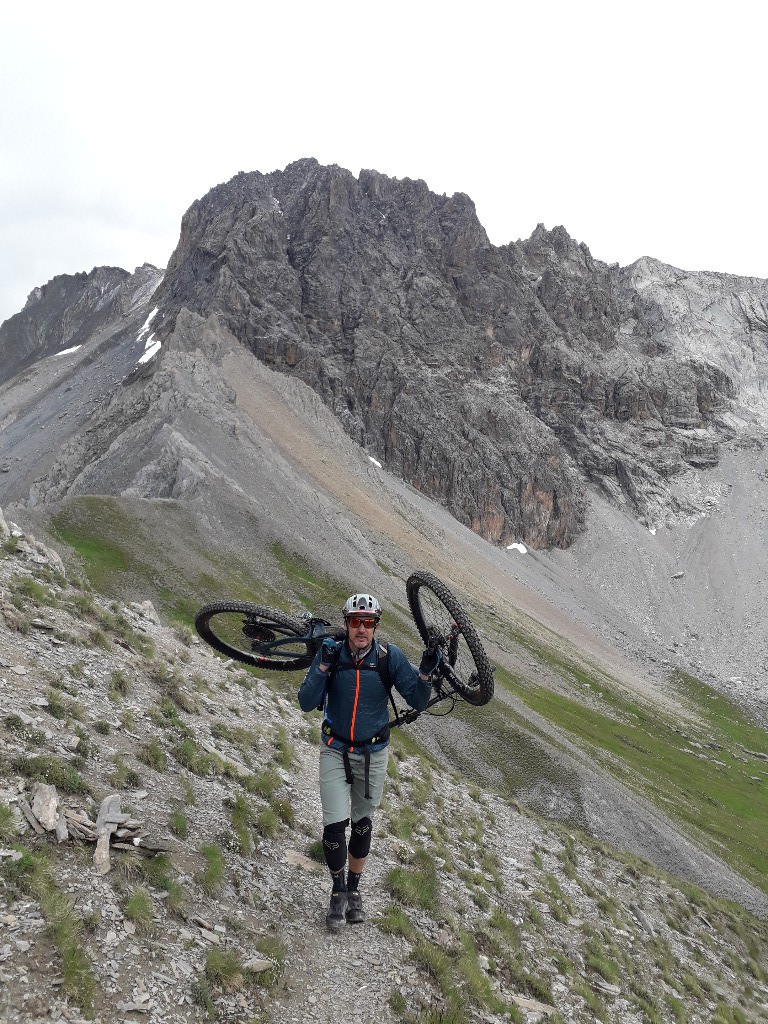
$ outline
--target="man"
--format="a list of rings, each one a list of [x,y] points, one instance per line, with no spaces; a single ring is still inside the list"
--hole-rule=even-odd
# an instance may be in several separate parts
[[[319,773],[323,821],[323,850],[332,878],[332,890],[326,924],[331,931],[339,931],[346,923],[355,924],[365,921],[359,884],[370,848],[373,818],[381,801],[387,769],[389,738],[389,688],[392,684],[410,706],[423,711],[431,695],[431,677],[441,658],[440,650],[424,651],[418,671],[394,644],[384,647],[373,640],[382,614],[379,601],[370,594],[360,593],[350,596],[343,609],[347,637],[340,643],[325,638],[298,692],[299,705],[306,713],[322,706],[325,715],[322,727]],[[346,829],[351,818],[351,834],[347,845]]]

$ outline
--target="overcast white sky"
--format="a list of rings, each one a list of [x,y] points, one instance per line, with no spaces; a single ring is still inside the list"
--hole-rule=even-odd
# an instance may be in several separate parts
[[[705,269],[768,278],[768,207],[765,201],[766,39],[768,5],[757,2],[557,0],[442,2],[250,2],[49,2],[0,0],[0,322],[21,309],[31,289],[55,276],[109,264],[132,269],[146,261],[164,267],[178,239],[181,216],[194,200],[243,169],[268,172],[306,155],[351,169],[373,168],[395,177],[423,178],[435,193],[468,192],[493,243],[527,237],[537,224],[562,225],[598,259],[625,265],[646,254],[688,270]]]

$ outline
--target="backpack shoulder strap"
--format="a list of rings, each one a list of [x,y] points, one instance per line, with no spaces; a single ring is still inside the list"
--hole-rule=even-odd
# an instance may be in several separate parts
[[[392,694],[393,683],[390,674],[389,651],[390,644],[384,645],[377,642],[378,658],[378,668],[381,679],[393,708],[397,714],[397,711]]]
[[[392,694],[393,683],[390,675],[389,652],[389,644],[383,645],[377,641],[376,643],[378,658],[378,671],[383,684],[387,692],[389,699],[396,714],[397,710]],[[328,690],[328,686],[331,680],[337,665],[333,664],[328,670],[326,680],[326,686],[322,700],[316,709],[323,712]]]

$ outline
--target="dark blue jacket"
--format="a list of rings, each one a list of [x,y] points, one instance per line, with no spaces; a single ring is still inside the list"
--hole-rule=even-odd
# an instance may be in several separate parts
[[[298,692],[298,701],[305,713],[314,709],[325,700],[325,718],[336,735],[350,740],[349,747],[336,739],[322,738],[323,743],[342,752],[346,749],[355,750],[355,744],[368,740],[382,731],[389,721],[388,691],[377,669],[381,646],[375,641],[371,649],[362,661],[356,663],[346,641],[342,645],[336,665],[326,673],[320,671],[319,666],[322,652],[318,652]],[[431,696],[431,681],[420,680],[418,671],[396,645],[390,644],[388,648],[389,673],[393,686],[412,708],[424,710]],[[389,742],[388,738],[369,746],[370,751],[382,748]]]

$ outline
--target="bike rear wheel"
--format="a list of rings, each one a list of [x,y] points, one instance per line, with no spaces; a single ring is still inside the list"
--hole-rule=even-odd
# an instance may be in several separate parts
[[[479,706],[489,703],[494,691],[493,671],[477,631],[454,594],[439,578],[428,572],[418,571],[409,577],[406,587],[410,609],[422,639],[427,647],[440,646],[444,657],[438,669],[454,688],[468,703]]]
[[[238,661],[267,670],[294,670],[308,667],[312,662],[317,644],[310,642],[305,624],[276,610],[243,602],[220,602],[202,607],[195,617],[195,628],[203,640],[216,650]]]

